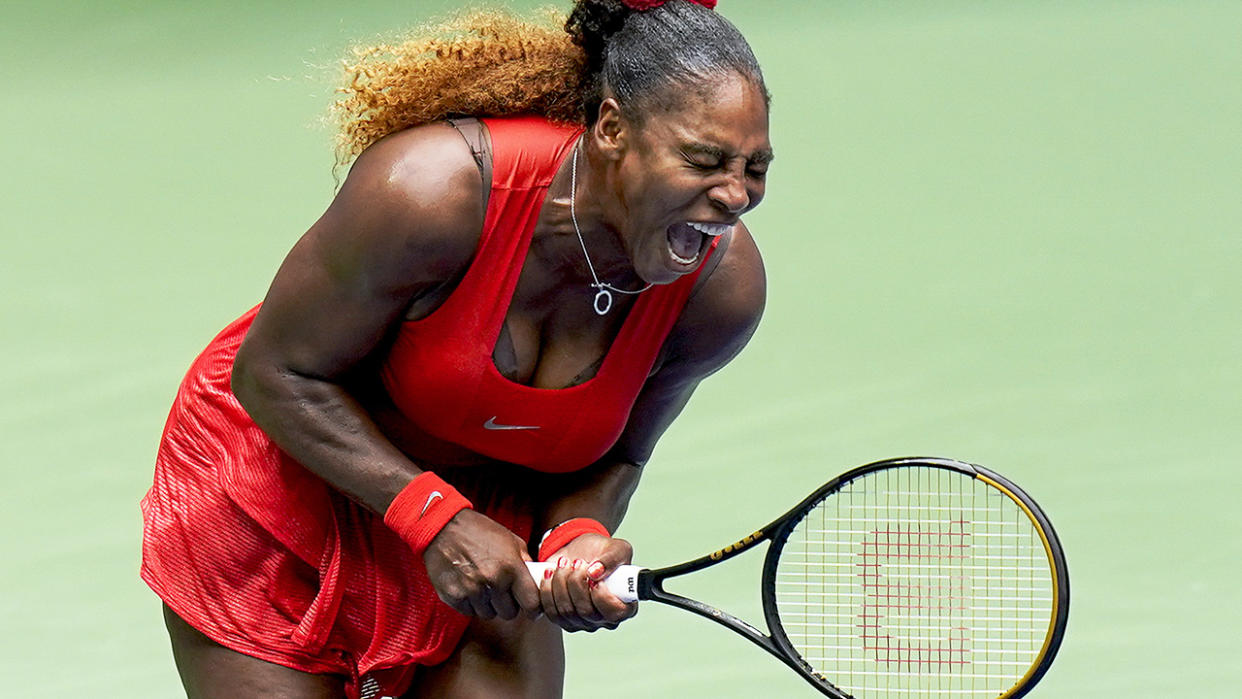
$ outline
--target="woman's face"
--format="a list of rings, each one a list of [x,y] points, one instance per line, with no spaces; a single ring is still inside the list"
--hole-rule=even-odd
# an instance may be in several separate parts
[[[742,215],[757,206],[764,195],[766,174],[772,155],[768,131],[768,111],[763,93],[751,80],[734,73],[678,95],[675,106],[648,116],[640,129],[631,131],[619,164],[618,185],[624,220],[617,222],[621,240],[637,274],[648,283],[669,283],[697,268],[713,238],[729,231]]]

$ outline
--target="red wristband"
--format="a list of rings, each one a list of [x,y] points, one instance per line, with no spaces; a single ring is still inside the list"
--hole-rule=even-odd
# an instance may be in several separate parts
[[[539,561],[546,561],[551,555],[570,543],[574,539],[583,534],[594,533],[607,537],[612,536],[605,526],[592,518],[575,518],[566,521],[549,530],[544,536],[539,546],[538,557]]]
[[[413,479],[394,499],[384,515],[384,523],[405,540],[417,554],[421,555],[436,536],[459,511],[472,508],[471,503],[455,489],[432,472],[426,471]]]

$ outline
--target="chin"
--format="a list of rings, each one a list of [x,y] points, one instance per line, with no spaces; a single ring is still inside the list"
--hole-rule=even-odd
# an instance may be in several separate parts
[[[678,263],[666,253],[655,257],[645,268],[635,270],[646,283],[660,285],[671,284],[684,276],[697,270],[702,261],[701,256],[691,264]]]

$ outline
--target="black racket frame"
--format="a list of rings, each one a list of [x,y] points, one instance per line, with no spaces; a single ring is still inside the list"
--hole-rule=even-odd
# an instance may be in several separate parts
[[[776,599],[776,574],[781,551],[788,538],[805,515],[823,500],[857,478],[877,471],[896,468],[925,467],[944,469],[977,478],[981,475],[1001,485],[1022,503],[1041,528],[1053,561],[1053,570],[1059,594],[1051,636],[1037,665],[1006,693],[1000,695],[1002,699],[1017,699],[1025,695],[1044,675],[1057,654],[1068,621],[1069,591],[1068,573],[1063,551],[1050,521],[1035,501],[1014,483],[985,467],[942,457],[904,457],[878,461],[854,468],[827,482],[773,522],[729,546],[696,559],[668,567],[641,570],[637,578],[637,593],[640,600],[656,601],[694,613],[735,631],[786,664],[824,694],[835,699],[856,699],[837,687],[803,660],[788,638],[781,624]],[[765,620],[772,635],[767,635],[744,620],[704,603],[665,590],[663,584],[667,580],[700,570],[732,558],[765,541],[771,542],[764,560],[762,578],[762,604]]]

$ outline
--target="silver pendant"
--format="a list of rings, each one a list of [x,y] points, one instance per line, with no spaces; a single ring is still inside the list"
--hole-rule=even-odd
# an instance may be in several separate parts
[[[611,292],[607,289],[600,286],[594,298],[594,309],[597,314],[601,316],[606,315],[610,310],[613,303],[613,298]]]

